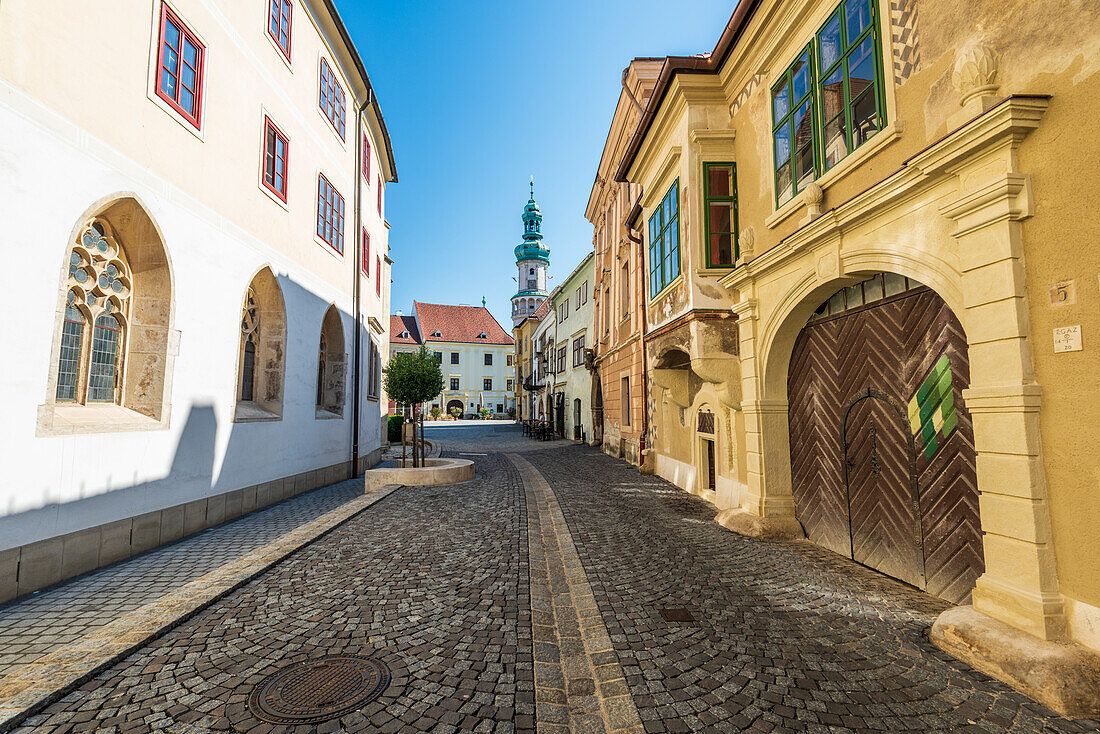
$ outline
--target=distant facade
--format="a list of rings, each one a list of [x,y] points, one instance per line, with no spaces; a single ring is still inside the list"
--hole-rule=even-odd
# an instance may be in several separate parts
[[[590,252],[555,291],[550,300],[555,322],[554,327],[555,352],[552,370],[555,413],[559,434],[568,439],[592,441],[592,407],[591,356],[586,354],[591,349],[593,304],[591,294],[594,255]]]
[[[434,406],[448,414],[457,408],[463,417],[476,417],[484,407],[497,417],[505,417],[515,408],[514,341],[485,307],[457,306],[414,302],[413,315],[394,314],[390,320],[390,354],[415,351],[423,344],[440,362],[443,379],[443,394],[424,409],[429,412]],[[400,408],[391,401],[389,411],[394,412]]]
[[[705,57],[669,57],[613,178],[641,186],[649,433],[657,473],[715,503],[724,526],[753,537],[801,537],[960,605],[941,616],[931,635],[937,644],[1063,711],[1100,712],[1080,647],[1100,650],[1100,554],[1093,432],[1080,430],[1100,422],[1094,335],[1100,328],[1100,249],[1094,247],[1096,166],[1074,164],[1079,150],[1095,150],[1097,119],[1085,111],[1100,92],[1100,7],[1043,1],[971,2],[961,25],[956,3],[871,0],[769,0],[739,4],[713,52]],[[1058,660],[1060,688],[1044,683],[1021,650],[1040,650]]]
[[[645,386],[642,337],[646,326],[644,244],[639,224],[641,185],[614,181],[614,176],[649,99],[664,59],[635,59],[625,71],[622,90],[612,121],[586,211],[586,216],[594,227],[593,333],[591,347],[596,351],[592,384],[593,440],[608,453],[636,464],[642,463],[646,440]]]
[[[519,325],[522,320],[535,312],[547,297],[548,270],[550,263],[550,250],[543,240],[541,229],[543,216],[534,198],[534,185],[532,180],[530,198],[524,209],[522,219],[524,227],[523,242],[514,249],[517,267],[517,293],[511,298],[512,310],[513,328]]]
[[[389,138],[366,70],[331,2],[249,3],[225,0],[105,4],[89,14],[87,2],[17,0],[0,5],[0,158],[6,167],[0,185],[9,242],[19,242],[18,317],[0,325],[3,344],[19,346],[0,383],[5,415],[4,455],[21,458],[0,477],[0,603],[307,490],[347,477],[379,460],[384,398],[379,387],[388,329],[390,275],[384,187],[397,179]]]

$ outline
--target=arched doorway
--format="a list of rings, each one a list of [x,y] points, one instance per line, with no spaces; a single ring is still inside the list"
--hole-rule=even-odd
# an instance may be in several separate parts
[[[958,319],[939,295],[921,284],[889,272],[837,291],[819,307],[797,337],[788,372],[788,389],[792,487],[797,515],[811,541],[956,603],[965,602],[984,568],[971,418],[960,396],[970,381],[966,336]]]

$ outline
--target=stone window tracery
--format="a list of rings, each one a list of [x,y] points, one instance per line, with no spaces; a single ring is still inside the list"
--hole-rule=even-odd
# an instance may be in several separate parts
[[[60,402],[87,403],[120,402],[125,349],[125,339],[131,301],[131,278],[124,252],[104,221],[95,220],[83,229],[70,250],[66,302],[57,367],[56,400]],[[91,324],[91,340],[83,338]]]
[[[240,397],[240,401],[254,401],[255,383],[255,364],[257,340],[259,336],[260,316],[253,288],[248,288],[245,305],[242,312],[241,327],[243,347],[243,358]]]

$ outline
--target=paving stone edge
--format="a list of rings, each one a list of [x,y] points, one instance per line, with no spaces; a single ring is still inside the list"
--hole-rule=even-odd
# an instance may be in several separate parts
[[[402,487],[394,484],[384,486],[342,505],[254,550],[95,630],[90,634],[13,671],[0,680],[0,734],[9,731],[136,651],[192,618],[220,600],[253,580],[298,551],[314,543]]]

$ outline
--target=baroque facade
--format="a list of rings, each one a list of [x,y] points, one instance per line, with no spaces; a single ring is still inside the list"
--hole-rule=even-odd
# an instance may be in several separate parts
[[[636,464],[641,464],[646,443],[645,387],[642,336],[645,331],[645,287],[642,278],[645,269],[642,238],[633,233],[629,221],[637,206],[643,189],[639,184],[616,182],[614,177],[655,85],[663,60],[639,58],[632,61],[623,74],[622,88],[586,209],[586,217],[594,226],[593,336],[592,347],[595,352],[594,371],[592,379],[593,439],[605,452]]]
[[[14,1],[0,7],[0,156],[6,168],[0,186],[11,241],[34,242],[21,253],[20,320],[4,320],[3,342],[22,346],[0,389],[8,416],[2,436],[7,455],[21,457],[0,482],[0,602],[165,543],[298,493],[350,476],[380,458],[384,397],[379,390],[389,313],[388,225],[384,215],[385,185],[398,179],[389,137],[366,70],[340,18],[329,0],[239,2],[182,0],[96,8],[68,0]]]
[[[456,407],[464,417],[474,417],[485,407],[497,417],[503,417],[515,408],[513,367],[514,355],[514,341],[485,307],[443,305],[414,302],[414,315],[396,314],[390,318],[390,354],[417,350],[421,344],[432,352],[440,364],[443,378],[443,393],[426,410],[436,407],[448,414]],[[391,413],[397,407],[391,403]]]
[[[1093,219],[1073,214],[1092,209],[1097,173],[1071,152],[1095,147],[1097,124],[1086,108],[1100,90],[1100,9],[1052,2],[918,2],[905,13],[886,0],[760,0],[740,3],[711,55],[665,58],[648,104],[615,172],[615,180],[643,187],[635,234],[645,245],[645,353],[649,381],[647,446],[657,473],[717,504],[719,523],[742,534],[768,538],[802,537],[960,605],[943,614],[931,632],[934,643],[1064,713],[1097,714],[1095,682],[1100,638],[1100,543],[1096,542],[1095,460],[1080,427],[1100,420],[1090,334],[1100,327],[1096,273],[1100,271]],[[1057,18],[1066,28],[1056,39],[1043,31]]]

